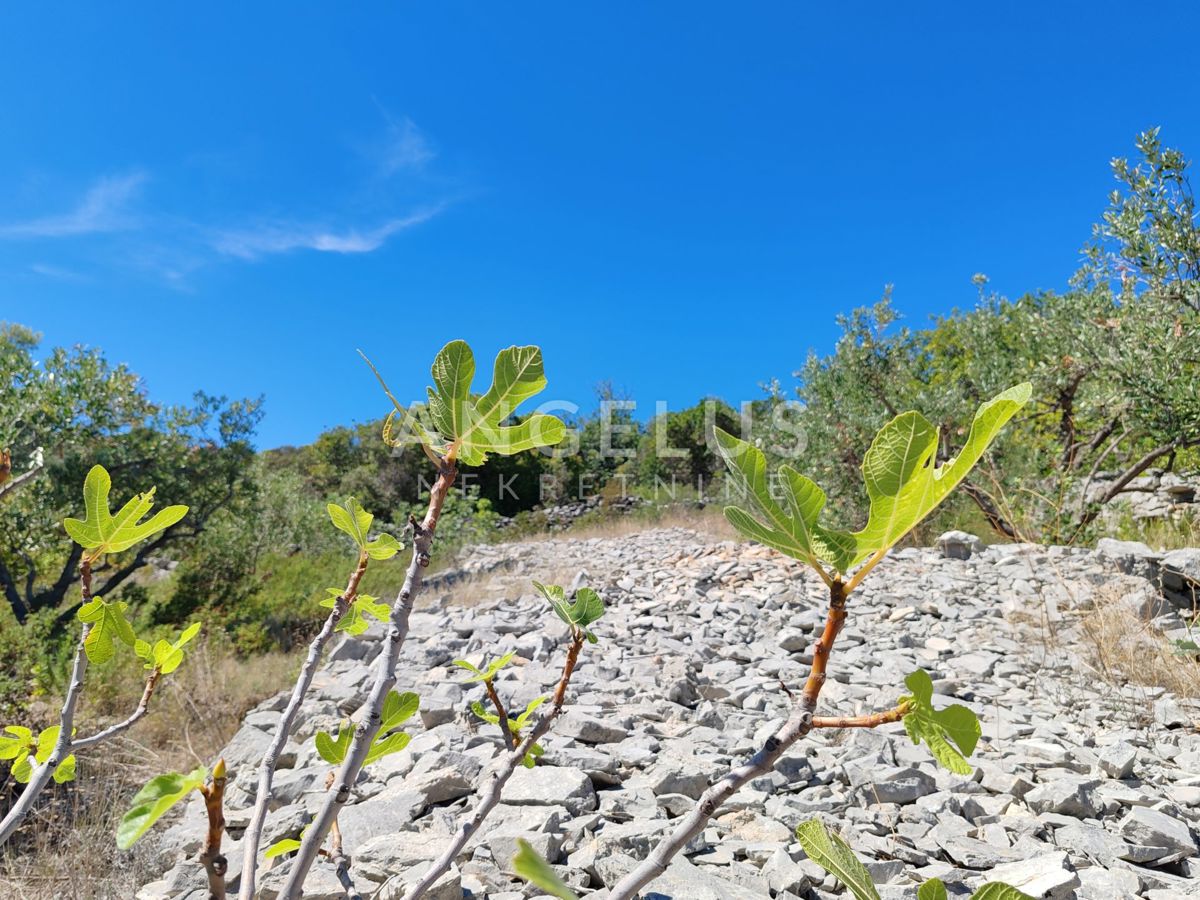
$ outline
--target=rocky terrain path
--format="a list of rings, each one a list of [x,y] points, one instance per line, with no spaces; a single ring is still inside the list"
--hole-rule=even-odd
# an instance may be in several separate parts
[[[848,623],[832,654],[821,714],[859,714],[893,707],[907,674],[920,666],[933,676],[938,703],[958,702],[974,708],[984,725],[974,776],[959,777],[937,767],[924,747],[913,746],[899,723],[875,730],[815,731],[772,773],[738,793],[645,897],[685,900],[817,900],[846,895],[805,856],[791,834],[798,822],[817,815],[842,832],[870,867],[884,900],[915,897],[917,881],[936,876],[961,893],[987,879],[1009,881],[1036,897],[1097,899],[1200,897],[1200,707],[1157,689],[1109,684],[1096,669],[1082,622],[1099,598],[1169,632],[1183,627],[1136,552],[1111,543],[1105,553],[1019,545],[991,546],[960,560],[933,548],[895,551],[851,598]],[[414,614],[399,673],[399,687],[421,695],[421,717],[409,749],[369,766],[340,822],[358,888],[367,897],[400,897],[402,884],[439,852],[501,744],[497,728],[472,721],[468,703],[484,696],[450,661],[519,653],[497,684],[512,708],[551,691],[561,666],[564,631],[529,584],[531,579],[569,581],[577,572],[603,595],[609,609],[573,678],[568,713],[555,724],[537,768],[517,771],[485,828],[431,895],[442,900],[518,900],[538,893],[506,874],[518,837],[525,837],[583,893],[597,898],[651,848],[714,777],[758,748],[784,718],[810,663],[809,645],[824,616],[826,593],[815,576],[764,548],[672,528],[612,539],[569,539],[478,548],[463,566],[473,578],[445,591],[473,594],[470,605],[436,602]],[[279,773],[265,843],[298,834],[321,801],[328,767],[313,750],[313,735],[354,713],[368,685],[378,632],[342,641],[318,677]],[[285,699],[281,694],[252,711],[224,755],[234,774],[228,803],[230,875],[236,878],[256,768]],[[196,861],[204,814],[195,804],[159,838],[165,876],[139,893],[141,900],[206,896]],[[344,897],[327,862],[319,861],[307,884],[310,899]],[[263,877],[263,897],[275,896],[287,860]]]

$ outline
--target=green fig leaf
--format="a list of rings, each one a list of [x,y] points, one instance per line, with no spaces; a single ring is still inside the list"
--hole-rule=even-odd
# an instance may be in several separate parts
[[[70,518],[64,519],[64,527],[70,537],[87,551],[86,558],[92,561],[105,554],[120,552],[177,523],[188,512],[188,507],[182,505],[166,507],[144,522],[139,522],[153,507],[154,488],[133,497],[113,516],[110,511],[109,498],[112,480],[105,468],[97,464],[89,471],[84,484],[85,520]]]
[[[971,896],[971,900],[1034,900],[1033,897],[1009,885],[998,882],[991,882],[985,884]]]
[[[36,746],[31,730],[23,726],[9,725],[4,728],[5,735],[0,735],[0,760],[9,760],[16,759],[22,752],[29,753],[33,752]]]
[[[340,765],[345,758],[353,738],[354,729],[349,722],[340,725],[336,737],[332,736],[327,732],[319,731],[314,738],[315,746],[319,755],[327,762],[333,765]]]
[[[466,465],[481,465],[490,453],[505,455],[560,443],[566,436],[566,424],[552,415],[534,414],[517,424],[505,425],[521,403],[540,392],[546,385],[541,349],[535,346],[513,346],[500,351],[495,360],[492,386],[482,396],[471,393],[475,372],[474,354],[465,341],[455,340],[445,345],[436,356],[431,371],[434,384],[427,392],[428,402],[423,408],[417,405],[407,409],[398,403],[375,367],[371,366],[401,419],[401,436],[393,441],[392,416],[385,427],[385,439],[394,444],[418,440],[440,456],[453,458]]]
[[[400,726],[419,711],[419,697],[416,693],[410,692],[399,693],[393,690],[387,694],[382,708],[380,733],[384,733],[392,730]]]
[[[485,722],[490,724],[499,725],[499,716],[487,710],[480,701],[472,701],[470,705],[470,709],[475,716]],[[510,719],[510,729],[512,723]]]
[[[533,885],[540,890],[560,900],[578,900],[578,898],[552,868],[532,847],[525,839],[518,839],[518,851],[512,861],[512,870],[514,874]]]
[[[366,594],[359,594],[349,606],[335,627],[335,632],[344,632],[356,637],[369,629],[368,615],[382,622],[388,622],[392,610],[386,603],[378,602],[377,598]],[[327,588],[327,598],[319,602],[322,607],[333,609],[343,592],[337,588]]]
[[[109,603],[100,598],[95,598],[78,609],[77,616],[79,620],[91,626],[84,641],[84,650],[90,662],[98,664],[108,663],[116,654],[115,641],[119,641],[130,647],[134,647],[136,639],[131,626],[124,614],[129,605],[123,601],[116,601]]]
[[[742,489],[754,511],[731,505],[724,510],[729,522],[747,537],[810,565],[826,578],[823,562],[844,573],[871,557],[880,557],[930,514],[965,477],[1008,421],[1030,400],[1032,386],[1026,382],[1004,391],[978,409],[965,445],[957,457],[936,466],[934,457],[939,443],[938,430],[917,412],[905,412],[881,428],[863,460],[863,472],[870,504],[867,523],[860,532],[846,532],[822,526],[818,521],[826,500],[824,492],[809,479],[785,464],[779,469],[782,504],[775,499],[763,451],[716,428],[718,450],[735,483]]]
[[[587,628],[605,614],[605,608],[603,602],[597,593],[590,588],[582,587],[576,591],[574,603],[567,601],[563,587],[556,585],[545,585],[534,580],[533,585],[550,603],[556,614],[573,630],[581,633],[592,643],[596,643],[598,638]]]
[[[912,694],[901,698],[900,702],[909,706],[902,723],[914,744],[925,742],[936,760],[947,769],[959,775],[969,775],[973,770],[966,758],[973,753],[981,734],[981,726],[974,712],[962,705],[954,704],[939,710],[932,706],[933,686],[929,675],[922,670],[917,670],[906,677],[905,682]]]
[[[390,559],[400,551],[402,544],[390,534],[382,534],[373,540],[369,539],[368,535],[374,516],[364,510],[355,497],[350,497],[345,508],[334,503],[327,504],[327,511],[334,526],[349,535],[360,549],[373,559],[382,560]]]
[[[144,786],[133,799],[131,808],[122,819],[117,829],[117,847],[127,851],[160,818],[173,806],[188,795],[191,791],[203,787],[208,775],[208,770],[202,766],[187,774],[171,773],[155,777]]]
[[[801,823],[796,830],[796,836],[809,858],[832,874],[848,888],[857,900],[881,900],[866,868],[858,859],[848,844],[838,836],[830,833],[818,818]]]
[[[467,679],[465,683],[484,682],[491,682],[496,676],[516,655],[516,651],[511,651],[503,656],[491,662],[486,669],[482,671],[466,660],[454,660],[453,664],[473,673],[472,677]]]
[[[544,755],[544,749],[540,744],[534,743],[524,757],[521,764],[527,769],[531,769],[535,768],[537,759]]]
[[[272,859],[297,850],[301,847],[301,841],[297,839],[286,838],[278,841],[267,848],[264,852],[264,859]]]
[[[874,439],[863,460],[862,468],[870,505],[866,527],[852,535],[840,534],[840,538],[854,537],[854,554],[841,555],[832,560],[842,572],[892,547],[932,512],[967,475],[1005,425],[1030,400],[1032,385],[1024,383],[1007,390],[981,405],[975,416],[966,442],[959,454],[937,466],[935,460],[939,439],[938,430],[917,412],[903,413],[884,426]]]

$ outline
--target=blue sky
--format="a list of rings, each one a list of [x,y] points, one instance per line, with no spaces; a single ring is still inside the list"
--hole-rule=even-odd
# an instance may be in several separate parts
[[[261,445],[308,441],[325,427],[380,416],[387,407],[354,349],[364,348],[403,397],[419,397],[435,349],[455,336],[472,342],[485,370],[497,348],[516,342],[543,345],[553,396],[593,406],[595,383],[609,378],[650,414],[657,399],[679,408],[706,394],[754,400],[766,378],[789,378],[811,348],[828,351],[836,337],[835,314],[874,301],[888,282],[910,324],[974,301],[973,272],[986,272],[1003,294],[1063,286],[1112,185],[1107,161],[1130,151],[1137,131],[1161,124],[1165,142],[1200,157],[1199,73],[1177,41],[1200,28],[1195,3],[1155,3],[1153,19],[1126,4],[722,4],[694,2],[476,3],[8,5],[0,20],[0,317],[42,330],[48,344],[93,343],[142,374],[154,398],[182,402],[197,388],[234,396],[267,395]]]

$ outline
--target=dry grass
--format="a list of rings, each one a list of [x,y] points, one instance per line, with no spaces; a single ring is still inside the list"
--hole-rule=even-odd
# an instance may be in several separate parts
[[[1177,516],[1164,519],[1139,520],[1135,523],[1123,526],[1120,530],[1119,536],[1123,539],[1140,541],[1157,550],[1163,551],[1200,546],[1200,518],[1188,516]]]
[[[686,528],[717,539],[744,540],[732,527],[724,517],[721,505],[708,504],[703,507],[691,505],[673,505],[641,510],[635,513],[614,515],[595,521],[587,521],[564,531],[551,532],[522,540],[528,541],[603,538],[620,538],[652,529],[678,527]]]
[[[137,846],[130,854],[117,851],[114,837],[117,823],[128,808],[130,797],[153,775],[208,765],[233,735],[248,709],[291,682],[300,662],[299,654],[270,654],[243,661],[222,646],[204,642],[191,652],[185,664],[162,684],[149,714],[124,735],[81,755],[75,783],[47,788],[44,801],[5,849],[0,865],[0,897],[24,900],[59,900],[63,898],[129,900],[140,885],[158,876],[147,849]],[[80,733],[89,733],[96,725],[122,719],[132,711],[142,690],[141,672],[132,666],[109,673],[103,686],[93,680],[81,718]]]
[[[1164,688],[1181,697],[1200,698],[1200,664],[1196,660],[1178,655],[1170,642],[1152,628],[1148,619],[1139,616],[1135,608],[1122,600],[1125,592],[1114,588],[1097,590],[1093,609],[1082,620],[1083,631],[1089,640],[1096,667],[1105,679],[1115,686],[1130,684]]]
[[[497,571],[470,576],[431,590],[423,590],[416,604],[418,609],[444,605],[470,607],[529,594],[533,591],[529,574],[502,568]],[[537,579],[547,584],[568,584],[578,570],[561,566],[547,565],[538,569]]]
[[[618,514],[585,521],[564,530],[526,535],[500,543],[511,545],[542,545],[549,541],[604,539],[616,539],[660,528],[682,527],[719,540],[742,540],[725,519],[719,507],[711,505],[702,508],[673,505],[631,514]],[[530,573],[524,569],[503,567],[495,571],[471,576],[436,589],[423,591],[417,608],[437,605],[472,606],[531,593]],[[547,559],[539,562],[535,577],[544,583],[567,585],[578,575],[578,566],[571,567]]]

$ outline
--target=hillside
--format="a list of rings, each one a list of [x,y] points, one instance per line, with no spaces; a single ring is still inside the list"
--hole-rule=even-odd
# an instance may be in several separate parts
[[[908,673],[920,666],[932,675],[939,704],[953,700],[975,709],[984,726],[972,777],[943,771],[895,725],[875,730],[814,732],[772,773],[744,789],[652,890],[679,900],[806,900],[842,896],[788,837],[797,822],[818,815],[843,831],[871,869],[884,900],[913,897],[913,878],[939,876],[952,887],[1002,877],[1035,896],[1089,899],[1195,897],[1200,869],[1196,830],[1200,823],[1200,704],[1157,687],[1127,682],[1117,666],[1135,661],[1145,679],[1155,677],[1163,632],[1181,634],[1180,613],[1159,594],[1154,560],[1134,555],[1136,548],[1108,542],[1103,552],[998,544],[959,560],[932,548],[894,552],[856,597],[832,660],[820,714],[853,715],[891,707]],[[461,857],[437,897],[516,900],[529,894],[506,872],[519,835],[528,838],[584,895],[614,883],[722,769],[753,751],[787,713],[823,609],[824,591],[814,576],[760,548],[678,528],[614,538],[574,539],[477,547],[460,570],[442,576],[429,604],[415,614],[399,668],[399,686],[421,694],[420,720],[408,749],[368,768],[340,822],[358,888],[365,896],[399,897],[404,876],[439,850],[499,751],[498,730],[471,719],[467,703],[483,696],[449,661],[519,654],[497,686],[516,708],[551,689],[560,663],[561,629],[529,587],[530,578],[580,579],[600,590],[609,608],[573,679],[567,713],[552,731],[537,769],[518,771],[479,840]],[[328,766],[317,757],[311,738],[356,711],[378,642],[372,633],[342,640],[319,675],[278,778],[267,842],[297,835],[322,797]],[[282,694],[254,709],[224,753],[233,771],[228,807],[230,873],[235,876],[257,763],[282,705]],[[157,841],[163,879],[143,887],[139,900],[204,897],[204,875],[194,860],[205,818],[195,802]],[[319,863],[305,888],[310,900],[344,897],[328,864]],[[264,898],[278,889],[286,860],[263,880]]]

